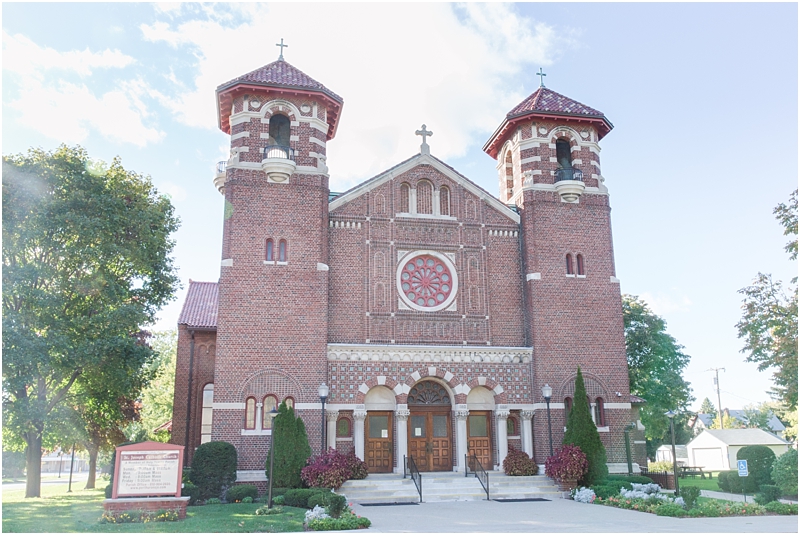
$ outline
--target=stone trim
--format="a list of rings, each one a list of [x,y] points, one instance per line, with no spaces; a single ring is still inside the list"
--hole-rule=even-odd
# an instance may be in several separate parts
[[[533,348],[521,347],[444,346],[355,344],[328,344],[328,361],[383,361],[390,362],[394,361],[411,362],[479,362],[502,363],[530,363],[533,357]]]

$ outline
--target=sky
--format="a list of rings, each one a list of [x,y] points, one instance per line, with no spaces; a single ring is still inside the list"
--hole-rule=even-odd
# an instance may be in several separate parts
[[[36,146],[50,151],[62,143],[84,146],[93,158],[109,162],[118,155],[126,168],[150,176],[158,190],[170,196],[181,221],[173,253],[183,287],[162,311],[155,329],[175,328],[189,280],[216,281],[219,276],[223,199],[212,184],[215,162],[228,158],[229,138],[217,128],[215,87],[277,59],[281,37],[287,45],[285,59],[344,98],[345,102],[337,135],[327,146],[331,191],[344,191],[419,152],[420,139],[413,134],[423,123],[435,134],[428,139],[432,153],[487,190],[497,194],[496,162],[480,150],[508,111],[539,87],[538,68],[545,70],[545,86],[603,112],[616,127],[602,141],[601,165],[610,193],[616,268],[622,292],[638,296],[667,321],[667,330],[692,358],[683,376],[691,383],[697,409],[705,396],[717,403],[710,368],[726,368],[720,375],[722,405],[733,409],[768,400],[772,374],[744,361],[735,325],[741,317],[741,290],[762,271],[787,284],[798,270],[783,249],[787,240],[771,211],[798,187],[798,8],[796,3],[657,3],[395,4],[281,3],[277,4],[3,3],[2,153],[7,156]]]

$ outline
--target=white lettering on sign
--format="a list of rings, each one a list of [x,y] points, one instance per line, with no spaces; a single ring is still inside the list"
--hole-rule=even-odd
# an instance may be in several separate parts
[[[159,451],[127,451],[117,452],[120,456],[119,471],[117,475],[117,496],[169,495],[178,493],[181,478],[179,473],[180,457],[180,450],[161,450]]]

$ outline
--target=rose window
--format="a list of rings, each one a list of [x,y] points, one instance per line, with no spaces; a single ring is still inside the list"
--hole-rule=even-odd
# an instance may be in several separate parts
[[[450,267],[438,257],[427,254],[422,254],[405,261],[400,272],[399,280],[400,290],[406,301],[427,309],[441,306],[445,304],[453,291],[453,277]]]

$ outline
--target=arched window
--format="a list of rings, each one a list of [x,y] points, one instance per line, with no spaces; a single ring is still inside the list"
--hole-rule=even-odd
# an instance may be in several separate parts
[[[339,418],[337,422],[336,432],[336,436],[341,438],[345,438],[350,437],[351,431],[351,427],[349,418]]]
[[[272,239],[267,239],[266,242],[266,251],[265,260],[268,261],[274,261],[274,243]]]
[[[213,398],[214,384],[206,384],[203,390],[201,424],[201,443],[211,442],[211,435],[213,415]]]
[[[245,429],[250,430],[255,429],[256,415],[256,399],[253,397],[247,397],[245,404]]]
[[[595,415],[595,424],[599,427],[606,427],[604,408],[604,401],[602,397],[598,397],[595,401],[594,413]]]
[[[572,255],[567,253],[566,258],[566,272],[569,276],[574,274],[573,263]]]
[[[513,198],[514,190],[513,163],[512,157],[512,153],[510,150],[506,153],[505,164],[505,182],[507,197],[509,199]]]
[[[269,139],[267,145],[276,145],[284,147],[290,147],[290,122],[289,118],[281,114],[275,114],[270,118],[269,125]]]
[[[287,244],[286,240],[280,240],[279,245],[278,261],[281,262],[286,262],[287,260]]]
[[[284,400],[284,401],[286,404],[287,408],[295,409],[294,408],[295,402],[294,398],[290,397],[286,397]]]
[[[519,435],[518,431],[517,420],[513,417],[507,417],[507,436],[515,436]]]
[[[400,202],[399,213],[409,213],[409,208],[410,186],[406,183],[402,183],[400,186]]]
[[[577,274],[580,275],[585,275],[584,262],[583,256],[582,254],[578,254],[577,256],[576,254]]]
[[[449,188],[442,186],[439,191],[440,205],[440,215],[450,216],[450,193]]]
[[[433,188],[431,183],[425,180],[420,180],[417,185],[417,214],[433,214],[432,201],[432,194]]]
[[[263,398],[262,415],[262,429],[268,430],[272,428],[273,415],[271,413],[272,410],[277,408],[278,404],[278,400],[276,396],[272,395],[268,395]]]
[[[564,139],[560,139],[556,141],[556,156],[559,168],[566,169],[572,168],[572,158],[570,145],[569,141]]]
[[[570,413],[572,409],[573,401],[572,397],[566,397],[564,400],[565,412],[567,416]]]

